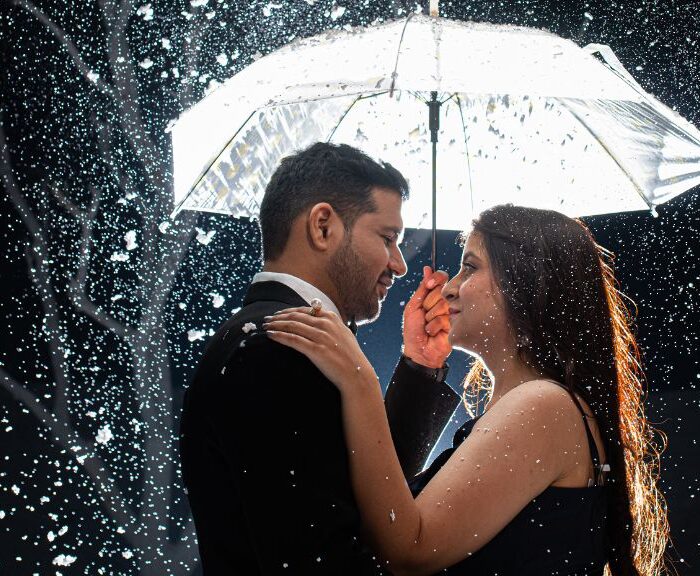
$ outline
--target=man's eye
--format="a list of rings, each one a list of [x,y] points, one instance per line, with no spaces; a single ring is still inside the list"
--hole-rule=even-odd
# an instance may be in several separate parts
[[[389,246],[393,241],[393,237],[383,236],[384,242],[386,246]]]

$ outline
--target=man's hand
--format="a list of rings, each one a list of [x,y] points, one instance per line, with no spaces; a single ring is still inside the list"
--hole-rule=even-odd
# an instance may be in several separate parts
[[[449,307],[441,292],[449,278],[446,272],[442,271],[433,272],[429,266],[423,266],[423,279],[418,288],[405,307],[403,317],[403,338],[404,342],[403,353],[416,363],[432,368],[441,368],[452,350],[447,337],[450,329],[449,314]]]

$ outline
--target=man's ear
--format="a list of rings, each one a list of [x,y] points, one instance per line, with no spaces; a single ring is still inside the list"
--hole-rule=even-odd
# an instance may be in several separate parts
[[[324,251],[331,249],[342,239],[344,229],[339,216],[329,203],[323,202],[314,205],[310,210],[307,219],[307,236],[312,247],[317,250]]]

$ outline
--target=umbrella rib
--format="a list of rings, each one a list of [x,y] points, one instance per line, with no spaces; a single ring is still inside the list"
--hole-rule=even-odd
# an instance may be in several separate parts
[[[463,113],[461,100],[458,95],[455,94],[456,100],[458,104],[458,108],[460,112],[461,121],[463,130],[466,151],[467,161],[467,168],[469,185],[470,197],[470,217],[473,217],[474,211],[473,190],[473,186],[471,176],[470,154],[469,154],[467,133]]]
[[[327,136],[326,142],[330,142],[338,128],[352,108],[353,108],[358,101],[378,96],[387,92],[382,92],[377,94],[365,95],[361,95],[356,98],[345,111],[340,118],[338,122],[332,130],[328,137]]]
[[[393,94],[395,86],[395,82],[398,75],[397,72],[401,48],[406,28],[409,22],[414,15],[412,11],[406,19],[402,30],[396,55],[395,66],[393,71],[391,75],[392,80],[389,93],[389,97],[393,97]]]
[[[623,166],[614,153],[598,135],[583,121],[579,115],[566,104],[565,99],[557,98],[556,100],[586,129],[608,154],[633,185],[638,194],[649,208],[652,209],[653,205],[645,195],[640,186]]]
[[[231,143],[246,125],[256,112],[258,110],[254,110],[235,132],[233,135],[207,165],[185,196],[178,204],[173,211],[170,217],[172,220],[182,209],[182,207],[192,193],[200,184],[212,167]]]

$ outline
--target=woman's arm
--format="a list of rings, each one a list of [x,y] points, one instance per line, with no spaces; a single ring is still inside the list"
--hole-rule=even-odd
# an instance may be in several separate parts
[[[334,314],[327,312],[316,318],[300,310],[291,310],[275,316],[267,325],[270,337],[307,355],[340,390],[343,404],[343,420],[349,453],[352,482],[365,529],[380,556],[387,562],[390,570],[399,575],[430,574],[456,563],[482,547],[510,522],[531,500],[559,478],[582,456],[577,453],[576,441],[585,437],[578,412],[565,391],[551,382],[537,381],[518,386],[500,399],[480,420],[478,425],[415,500],[408,489],[391,438],[378,381],[372,368],[351,333]],[[582,451],[588,450],[584,440]]]
[[[570,448],[584,433],[577,412],[566,392],[550,382],[530,382],[511,391],[483,416],[468,439],[461,445],[415,500],[406,484],[392,443],[378,385],[369,378],[364,378],[342,393],[344,425],[349,452],[352,482],[365,529],[373,545],[395,575],[427,575],[457,563],[485,545],[499,532],[535,497],[564,474],[575,458],[586,457]]]

